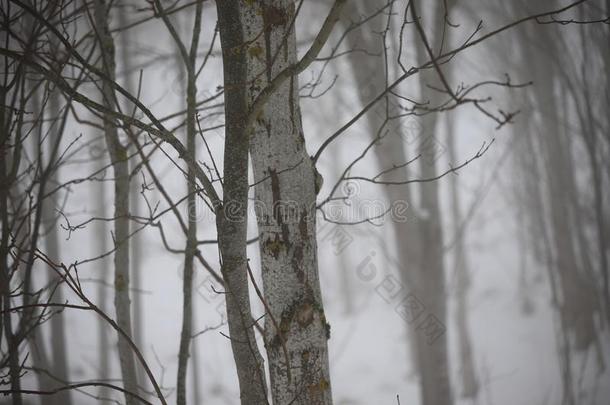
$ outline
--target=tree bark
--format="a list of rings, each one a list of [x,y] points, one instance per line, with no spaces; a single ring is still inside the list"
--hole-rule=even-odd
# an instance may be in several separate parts
[[[11,272],[9,265],[9,253],[10,227],[8,206],[9,187],[14,183],[14,179],[9,178],[8,171],[9,166],[6,157],[8,153],[1,153],[0,158],[0,186],[1,190],[0,197],[1,234],[0,245],[0,291],[2,295],[0,308],[3,312],[1,316],[0,331],[0,342],[4,334],[8,350],[8,360],[11,394],[13,405],[22,405],[20,366],[18,343],[12,327],[12,311],[7,310],[11,307],[11,290],[10,286]],[[0,90],[0,145],[8,145],[11,125],[11,112],[7,106],[7,90]]]
[[[111,353],[113,353],[109,340],[109,326],[105,320],[100,318],[97,325],[98,333],[98,343],[99,347],[98,360],[99,374],[101,381],[110,378],[110,365],[109,358]],[[108,295],[107,287],[108,277],[107,273],[110,268],[108,258],[104,257],[97,263],[97,271],[99,271],[99,282],[97,290],[98,304],[102,310],[107,311],[108,307],[107,299]],[[95,212],[100,218],[104,218],[106,214],[106,187],[104,182],[98,182],[95,185],[94,197],[95,196],[94,204],[96,208]],[[107,239],[108,227],[106,221],[100,221],[96,226],[95,240],[93,242],[97,250],[97,254],[105,253],[108,249],[108,243]],[[99,389],[98,394],[101,398],[108,398],[110,390],[102,385]],[[107,160],[101,156],[99,158],[98,168],[100,169],[106,165]]]
[[[192,293],[194,258],[197,248],[197,239],[196,190],[197,190],[195,173],[192,168],[187,167],[187,186],[188,222],[187,237],[185,249],[185,259],[183,275],[183,305],[182,328],[180,341],[178,371],[177,376],[177,405],[183,405],[187,404],[187,391],[186,386],[188,363],[192,334],[193,306]],[[199,1],[196,8],[195,20],[188,61],[184,60],[187,75],[186,98],[187,112],[186,116],[187,142],[187,149],[196,160],[196,124],[197,116],[196,95],[197,91],[196,80],[196,64],[202,13],[203,2]],[[198,380],[195,384],[201,384]]]
[[[225,91],[225,136],[223,198],[222,206],[216,209],[216,218],[221,259],[221,268],[226,287],[226,299],[227,317],[233,353],[239,381],[241,404],[246,405],[268,404],[266,380],[263,359],[258,349],[254,334],[249,297],[247,265],[247,214],[248,180],[248,138],[244,126],[248,110],[245,80],[247,76],[247,68],[239,51],[244,44],[244,24],[240,13],[241,5],[246,4],[237,0],[217,2],[219,27],[223,58],[224,85]]]
[[[43,170],[39,179],[38,196],[39,205],[35,212],[34,222],[29,240],[30,250],[24,272],[23,287],[24,292],[23,305],[27,306],[37,302],[37,297],[32,286],[32,276],[35,259],[33,252],[38,243],[41,232],[42,211],[44,207],[43,195],[45,195],[49,166],[46,166],[47,170]],[[43,331],[39,323],[38,327],[33,327],[26,337],[29,343],[32,360],[32,366],[39,371],[35,373],[39,390],[45,390],[51,389],[55,384],[53,380],[41,370],[51,371],[51,362],[49,358],[43,337]],[[44,155],[41,149],[43,145],[43,125],[44,115],[40,103],[41,99],[44,99],[44,95],[39,95],[34,86],[32,86],[33,95],[31,102],[32,111],[39,112],[33,130],[36,134],[39,149],[37,153],[39,160]],[[23,312],[22,325],[38,323],[40,319],[41,311],[36,308],[32,308]],[[23,211],[18,215],[32,215]],[[50,405],[56,404],[52,401],[48,401]],[[22,191],[17,191],[17,195],[21,195]],[[43,168],[45,163],[40,162]],[[17,142],[23,142],[20,138]]]
[[[318,274],[315,228],[316,171],[305,149],[298,98],[296,44],[293,20],[295,9],[292,1],[239,2],[235,0],[219,3],[219,20],[225,70],[225,88],[240,96],[238,100],[225,99],[227,114],[227,142],[232,126],[241,137],[240,142],[249,142],[254,172],[257,220],[259,231],[265,306],[268,311],[265,318],[265,342],[268,356],[273,402],[277,404],[332,404],[329,373],[327,341],[330,330],[323,311]],[[247,165],[247,151],[240,143],[238,151],[225,150],[225,194],[232,191],[228,183],[229,168],[236,172],[247,172],[247,168],[227,166],[227,162],[238,157],[239,165]],[[246,198],[247,180],[244,176],[239,191]],[[251,133],[246,133],[243,123],[254,121]],[[334,13],[330,18],[330,26],[336,22]],[[245,229],[245,224],[232,224]],[[246,210],[241,205],[235,211]],[[223,253],[224,266],[228,260]],[[332,8],[337,14],[341,8]]]
[[[330,336],[330,326],[325,317],[318,274],[315,205],[316,201],[316,170],[306,150],[301,119],[297,77],[293,75],[279,86],[269,98],[257,117],[250,138],[250,149],[254,174],[257,218],[264,296],[269,313],[265,318],[265,339],[269,365],[272,398],[275,404],[332,404],[327,341]],[[258,1],[243,7],[240,13],[248,45],[240,54],[248,67],[249,98],[251,102],[283,71],[297,63],[296,39],[293,22],[295,10],[293,1]]]

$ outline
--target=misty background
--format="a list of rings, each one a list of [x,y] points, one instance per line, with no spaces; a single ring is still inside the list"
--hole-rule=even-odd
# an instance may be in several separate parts
[[[337,404],[417,404],[422,403],[416,341],[419,333],[432,348],[439,338],[446,339],[453,404],[606,404],[610,397],[608,275],[610,240],[610,158],[609,3],[589,0],[565,13],[523,23],[459,52],[441,67],[451,86],[479,102],[445,103],[450,96],[416,75],[403,81],[330,144],[315,164],[324,181],[318,194],[317,231],[319,272],[326,318],[330,326],[329,359],[333,401]],[[50,178],[36,247],[58,263],[76,264],[80,283],[87,297],[113,318],[113,180],[101,117],[76,102],[69,104],[50,83],[38,87],[38,101],[28,103],[23,129],[33,128],[23,143],[23,177],[3,190],[10,215],[32,224],[37,216],[23,213],[38,201],[36,160],[45,161],[59,132],[58,163]],[[299,76],[301,111],[308,154],[313,156],[327,138],[344,126],[403,72],[396,59],[408,68],[418,66],[417,37],[412,25],[403,25],[406,2],[350,1],[318,60]],[[130,294],[133,337],[170,403],[174,401],[182,322],[185,235],[165,199],[145,169],[135,148],[130,146]],[[108,16],[116,47],[116,80],[185,140],[186,73],[173,39],[145,1],[114,1]],[[36,329],[36,343],[25,338],[18,351],[25,367],[20,380],[23,389],[37,389],[43,375],[55,382],[107,381],[121,385],[116,333],[93,312],[60,307]],[[186,382],[189,404],[238,404],[239,394],[226,317],[223,286],[196,260],[193,275],[192,337]],[[223,168],[224,128],[222,57],[214,2],[204,1],[197,61],[206,61],[197,81],[198,118],[197,154],[212,174],[212,159]],[[148,162],[183,217],[197,220],[197,249],[214,270],[219,271],[216,219],[202,198],[187,204],[186,167],[170,147],[143,140]],[[443,49],[459,48],[473,33],[477,38],[521,18],[564,6],[563,2],[488,2],[470,0],[454,3],[446,17]],[[414,262],[404,257],[408,238],[418,239],[416,252],[433,247],[445,278],[435,293],[446,302],[446,316],[437,316],[422,292],[408,283]],[[304,1],[295,24],[299,54],[307,51],[332,2]],[[94,404],[103,396],[124,404],[123,394],[101,387],[85,387],[56,396],[24,395],[24,403]],[[39,260],[32,267],[30,289],[61,303],[82,304],[74,292],[61,285],[54,291],[57,274]],[[194,5],[167,2],[167,8],[185,7],[169,15],[180,36],[190,42]],[[256,281],[261,277],[254,203],[249,206],[248,256]],[[398,182],[431,178],[435,179],[437,210],[427,207],[419,183],[379,185],[369,179]],[[78,12],[63,29],[74,41],[92,33],[91,16]],[[98,82],[85,82],[79,91],[101,101]],[[251,287],[252,317],[258,319],[266,309]],[[154,403],[152,389],[140,369],[137,377],[144,396]],[[416,229],[435,217],[439,228],[426,237]],[[345,171],[369,146],[376,130],[383,134],[366,155]],[[9,283],[16,292],[21,288],[24,275],[16,271]],[[125,101],[124,112],[143,120],[143,114]],[[22,17],[11,29],[25,31],[32,20]],[[2,0],[3,14],[15,13],[18,5]],[[3,81],[15,75],[5,54]],[[390,173],[375,177],[405,159],[414,161]],[[4,308],[22,303],[18,295],[5,298]],[[31,367],[42,358],[48,373]],[[64,74],[75,77],[79,70],[64,66]],[[3,47],[11,42],[3,21]],[[431,132],[426,123],[432,114],[437,118]],[[433,326],[421,324],[430,314],[436,322]],[[7,373],[3,372],[2,389],[9,390]],[[1,340],[3,357],[10,351],[5,340]],[[427,263],[423,254],[419,265],[425,275]],[[65,7],[66,12],[82,7],[76,2]],[[2,92],[5,107],[13,93]],[[395,118],[383,123],[387,110]]]

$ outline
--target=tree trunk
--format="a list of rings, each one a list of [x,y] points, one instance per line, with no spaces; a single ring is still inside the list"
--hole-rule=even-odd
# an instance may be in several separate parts
[[[120,142],[117,128],[110,114],[105,114],[104,121],[105,138],[111,161],[115,178],[114,185],[114,237],[115,249],[114,258],[115,276],[114,280],[115,296],[114,301],[118,325],[128,336],[132,336],[129,289],[129,235],[130,231],[129,216],[129,167],[126,148]],[[100,41],[104,72],[113,82],[116,76],[115,69],[115,50],[114,41],[109,30],[107,18],[109,10],[105,0],[96,0],[94,4],[95,28]],[[120,366],[125,389],[132,393],[138,393],[136,370],[133,353],[127,340],[119,333],[119,354]],[[116,100],[112,84],[105,80],[102,86],[103,101],[106,107],[115,110]],[[137,402],[133,396],[125,394],[126,405],[135,405]]]
[[[456,237],[453,257],[456,280],[456,306],[455,310],[460,368],[461,395],[465,398],[476,398],[479,387],[476,375],[468,324],[469,320],[468,295],[471,283],[469,266],[464,233],[459,234],[459,228],[462,223],[462,216],[460,199],[457,180],[458,176],[450,176],[449,182],[452,220]],[[451,118],[447,118],[447,141],[449,160],[454,165],[457,161],[457,156],[455,142],[455,134]]]
[[[233,353],[239,381],[241,404],[246,405],[268,404],[266,380],[263,359],[258,349],[254,334],[248,288],[247,255],[248,151],[248,138],[245,132],[244,123],[248,110],[245,81],[247,74],[247,67],[240,53],[244,40],[245,27],[239,10],[245,3],[238,0],[217,1],[219,27],[223,58],[224,85],[225,91],[225,135],[223,201],[222,206],[216,209],[216,216],[222,272],[226,287],[226,296],[227,317]]]
[[[177,405],[183,405],[187,404],[187,394],[186,385],[189,353],[192,336],[193,305],[192,293],[194,258],[197,248],[197,239],[196,190],[197,190],[195,173],[189,165],[187,172],[187,186],[188,222],[187,239],[185,249],[185,259],[183,275],[183,305],[182,328],[180,342],[177,381]],[[187,149],[196,160],[196,124],[197,116],[196,95],[197,91],[196,82],[196,60],[201,24],[201,18],[203,2],[197,3],[189,60],[185,60],[187,77],[186,100],[187,109],[186,122]],[[196,385],[202,383],[198,381]]]
[[[110,364],[109,359],[111,353],[113,353],[109,340],[109,326],[107,322],[100,317],[98,321],[98,348],[99,346],[98,358],[99,376],[101,380],[106,380],[110,378]],[[98,305],[102,310],[107,311],[108,307],[107,299],[108,295],[107,287],[108,277],[107,273],[110,268],[108,258],[102,257],[97,265],[99,283],[97,289]],[[95,187],[94,198],[95,214],[102,218],[106,217],[106,189],[105,182],[96,182]],[[104,254],[108,249],[108,244],[107,239],[108,227],[106,221],[100,221],[96,225],[95,239],[93,242],[96,249],[96,254]],[[99,397],[106,398],[109,396],[110,390],[106,387],[100,387],[98,393]],[[97,167],[100,169],[105,166],[107,161],[104,155],[98,157],[100,160]]]
[[[45,169],[40,177],[38,191],[38,207],[35,212],[35,217],[30,238],[30,250],[27,263],[25,267],[23,285],[24,294],[23,299],[23,306],[27,306],[37,302],[35,291],[32,286],[32,276],[35,259],[33,252],[34,248],[38,246],[38,242],[41,232],[42,211],[44,208],[43,196],[45,195],[48,178],[47,172]],[[30,347],[30,352],[32,355],[32,366],[39,371],[35,373],[39,390],[50,390],[56,385],[55,381],[42,370],[51,371],[51,362],[48,355],[42,329],[39,324],[38,327],[33,327],[26,337]],[[44,155],[41,149],[44,145],[43,138],[43,125],[44,115],[39,102],[44,99],[44,95],[39,95],[33,85],[31,90],[34,92],[32,99],[32,111],[40,112],[36,118],[35,128],[32,130],[37,134],[38,156],[40,158]],[[23,315],[24,325],[28,323],[32,324],[40,321],[41,311],[37,308],[25,309]],[[26,212],[22,211],[20,215],[28,215]],[[48,404],[52,405],[56,403],[51,400]],[[17,191],[16,195],[20,195],[23,191]],[[45,164],[41,161],[41,168]],[[18,143],[22,140],[16,140]]]
[[[563,193],[566,188],[575,189],[571,184],[573,177],[573,167],[571,154],[567,147],[563,132],[558,125],[556,98],[554,88],[555,76],[548,66],[542,67],[538,61],[535,72],[537,86],[534,87],[535,104],[545,106],[545,128],[539,126],[541,149],[546,166],[545,178],[546,182],[554,253],[554,266],[557,271],[561,294],[560,305],[576,349],[585,349],[594,341],[595,329],[593,318],[595,303],[587,282],[577,262],[573,234],[570,224],[572,219],[569,197]]]
[[[132,316],[133,320],[133,340],[142,351],[145,347],[144,332],[144,312],[142,286],[142,274],[143,270],[141,266],[143,257],[142,252],[142,235],[139,231],[130,237],[130,274],[132,278],[131,282],[133,294]],[[134,61],[128,45],[130,40],[137,41],[133,32],[124,32],[119,35],[120,60],[124,77],[124,83],[123,87],[132,94],[136,94],[137,89],[134,85],[133,75],[131,71]],[[139,209],[140,193],[140,184],[137,180],[137,173],[130,185],[130,209],[133,215],[137,216],[140,215]],[[128,17],[128,13],[124,12],[118,13],[118,21],[120,26],[126,26],[131,22]],[[142,390],[146,386],[148,379],[138,370],[138,382]],[[131,169],[137,168],[137,163],[133,162]],[[125,2],[129,4],[129,0]]]
[[[226,97],[227,130],[236,125],[241,131],[241,142],[249,140],[254,173],[256,199],[265,304],[268,311],[265,321],[265,342],[268,354],[272,397],[275,404],[332,404],[327,343],[330,331],[324,313],[318,275],[315,223],[316,175],[315,169],[305,147],[300,115],[297,78],[293,76],[281,84],[270,97],[257,117],[252,134],[243,133],[243,121],[248,106],[280,71],[295,64],[297,59],[294,27],[291,23],[295,11],[293,1],[240,2],[233,0],[219,4],[219,19],[225,69],[225,82],[229,78],[226,89],[232,85],[241,95],[238,106],[232,105]],[[229,190],[226,176],[229,172],[225,167],[225,194]],[[243,178],[243,192],[247,193],[247,181]],[[240,151],[247,160],[247,150]],[[238,107],[231,115],[230,107]]]
[[[386,111],[391,115],[402,114],[390,97],[388,109],[380,102],[367,113],[367,128],[371,139],[378,139],[373,150],[379,166],[383,170],[403,165],[417,154],[417,146],[414,142],[420,134],[420,125],[417,117],[397,118],[387,122]],[[379,33],[384,30],[383,19],[385,12],[348,34],[347,40],[351,49],[363,49],[368,52],[351,52],[348,56],[357,85],[357,90],[362,106],[366,105],[386,88],[385,77],[378,73],[385,69],[384,54],[380,51],[385,46]],[[409,209],[407,221],[391,221],[401,281],[408,288],[414,288],[414,275],[422,260],[418,227],[418,221],[413,192],[413,184],[386,186],[381,190],[390,204],[400,201],[407,202]],[[369,17],[387,4],[383,1],[358,0],[349,10],[344,20],[344,25],[347,29],[350,23]],[[379,179],[385,181],[403,181],[412,177],[409,165],[385,174]],[[415,331],[410,318],[406,318],[409,349],[412,359],[416,359],[418,350],[415,344]],[[391,46],[400,46],[395,38]]]
[[[444,331],[447,319],[446,287],[443,258],[443,237],[438,185],[438,181],[420,182],[420,193],[421,213],[418,220],[421,243],[421,265],[417,270],[414,292],[417,298],[421,300],[430,315],[424,321],[415,324],[421,382],[421,392],[424,405],[448,405],[452,403],[452,398],[449,374],[449,364],[447,335]],[[432,143],[437,142],[437,112],[421,116],[421,134],[418,139],[419,151],[423,156],[418,160],[421,177],[425,179],[437,177],[436,159],[427,157],[425,153]],[[420,9],[419,17],[429,12],[431,16],[431,25],[427,34],[434,53],[440,43],[445,21],[442,7],[439,3],[435,3],[425,10]],[[436,69],[429,69],[420,73],[420,97],[429,101],[431,108],[440,105],[441,97],[437,91],[426,91],[428,85],[442,87]],[[422,44],[423,40],[418,36],[416,49],[419,66],[430,59]],[[414,2],[410,8],[415,15]]]
[[[50,325],[52,361],[53,365],[49,371],[57,378],[62,381],[69,381],[68,368],[68,359],[66,347],[65,322],[65,313],[61,312],[51,318]],[[43,201],[43,223],[48,229],[45,236],[46,255],[55,262],[62,262],[59,250],[56,217],[56,194]],[[61,120],[60,116],[59,95],[59,90],[54,90],[49,97],[49,105],[53,137],[50,143],[54,144],[56,138],[62,136],[58,133]],[[71,401],[70,389],[57,393],[53,399],[55,403],[69,405]],[[65,303],[62,284],[55,291],[53,302],[58,303]],[[54,170],[47,181],[51,184],[57,184],[58,171]],[[58,148],[51,151],[49,165],[55,165]],[[61,277],[52,271],[50,283],[61,283]]]
[[[2,296],[0,309],[2,310],[0,329],[0,343],[2,339],[1,333],[5,337],[8,350],[8,377],[10,377],[10,386],[13,405],[22,405],[20,365],[18,342],[13,332],[12,323],[12,311],[8,310],[11,306],[11,289],[10,285],[11,273],[9,266],[9,249],[10,231],[8,198],[10,187],[15,180],[8,177],[8,170],[7,153],[1,153],[0,158],[0,185],[1,189],[0,198],[1,233],[0,246],[0,292]],[[7,92],[0,89],[0,144],[5,145],[9,144],[10,129],[12,123],[10,109],[6,108]]]

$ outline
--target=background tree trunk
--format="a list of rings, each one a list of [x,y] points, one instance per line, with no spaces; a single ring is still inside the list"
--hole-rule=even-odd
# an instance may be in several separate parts
[[[379,103],[368,112],[366,123],[371,139],[378,139],[373,150],[380,169],[383,170],[403,165],[418,154],[417,146],[405,140],[416,140],[420,133],[419,117],[396,118],[387,122],[388,116],[401,114],[393,101],[386,99],[385,103]],[[348,56],[357,85],[357,91],[361,104],[365,106],[384,90],[386,85],[386,76],[379,73],[386,70],[383,52],[379,51],[385,46],[398,47],[395,41],[388,45],[384,43],[381,33],[384,29],[384,12],[364,25],[351,32],[347,37],[350,49],[365,50],[366,54],[359,52],[351,52]],[[421,262],[420,236],[413,184],[386,186],[381,190],[389,204],[402,200],[408,204],[407,221],[391,221],[392,237],[395,244],[396,258],[402,283],[408,288],[414,288],[414,275]],[[370,1],[366,0],[358,0],[349,8],[344,19],[344,27],[348,29],[351,23],[355,23],[371,16],[388,4],[381,0]],[[385,181],[403,181],[412,177],[413,170],[407,165],[384,175],[379,179]],[[407,318],[407,339],[412,359],[417,359],[417,348],[414,343],[415,337],[411,322]]]
[[[196,193],[197,189],[195,173],[192,167],[187,167],[187,183],[188,225],[183,276],[183,304],[182,327],[180,342],[177,381],[177,405],[183,405],[187,404],[187,391],[186,387],[188,363],[192,335],[193,305],[192,291],[193,281],[194,256],[197,250],[197,224]],[[192,35],[189,59],[185,60],[187,81],[186,90],[186,104],[187,108],[186,123],[187,149],[196,160],[196,126],[197,114],[196,95],[197,91],[196,80],[196,66],[197,54],[201,24],[203,1],[198,1],[195,13],[195,21]],[[202,382],[194,382],[199,385]]]
[[[68,366],[68,356],[66,348],[65,321],[65,314],[62,312],[52,317],[50,321],[52,364],[50,371],[52,375],[61,381],[69,381]],[[44,200],[43,207],[43,231],[46,226],[45,236],[46,255],[56,262],[61,262],[61,256],[58,242],[57,223],[57,194]],[[49,99],[49,112],[52,120],[50,131],[52,137],[57,138],[61,137],[62,128],[60,114],[60,93],[56,90],[51,92]],[[71,405],[71,392],[67,390],[57,394],[52,400],[59,404]],[[61,284],[55,291],[53,302],[58,303],[65,303],[63,288]],[[52,185],[58,184],[59,177],[58,170],[52,170],[47,181]],[[49,166],[55,166],[59,147],[49,152]],[[54,272],[50,272],[50,284],[61,283],[61,277]],[[53,146],[58,141],[53,141]]]
[[[126,147],[122,145],[119,139],[117,128],[111,115],[105,113],[104,122],[105,137],[114,173],[114,237],[115,249],[114,258],[115,276],[114,281],[115,295],[114,302],[118,325],[128,336],[132,336],[129,289],[129,238],[130,234],[129,203],[129,185],[130,181],[128,157]],[[114,41],[110,33],[107,20],[109,11],[105,0],[95,0],[94,7],[95,27],[101,47],[103,66],[103,70],[109,79],[114,81],[116,77],[115,66],[115,50]],[[138,392],[136,369],[132,350],[125,338],[119,334],[119,357],[122,376],[125,389],[133,394]],[[109,81],[104,80],[102,87],[103,103],[107,108],[115,110],[116,100],[113,87]],[[126,405],[134,405],[138,402],[133,396],[125,394]]]
[[[100,318],[97,325],[98,331],[98,340],[99,350],[97,359],[100,379],[105,380],[110,378],[110,364],[109,359],[114,352],[110,344],[109,333],[109,326],[105,320]],[[97,264],[96,268],[99,273],[97,293],[99,307],[106,311],[108,310],[108,284],[109,279],[108,275],[110,260],[104,256]],[[108,226],[106,221],[99,221],[96,225],[96,231],[94,235],[94,244],[96,253],[100,255],[108,251]],[[93,206],[94,204],[96,214],[103,218],[107,216],[106,203],[106,189],[105,182],[99,182],[95,184]],[[100,169],[107,164],[106,154],[101,154],[102,146],[98,145],[95,158],[99,159],[98,168]],[[110,392],[107,387],[100,387],[98,393],[101,398],[107,398]],[[100,152],[100,156],[96,155]]]
[[[421,262],[416,272],[414,292],[430,314],[423,322],[415,322],[419,369],[421,378],[422,404],[427,405],[447,405],[452,403],[447,335],[444,331],[436,336],[440,329],[444,329],[447,322],[447,307],[445,273],[443,258],[443,236],[441,215],[439,201],[439,186],[437,181],[419,182],[420,206],[420,214],[418,218],[418,226],[421,243]],[[438,141],[437,112],[421,116],[421,134],[418,139],[419,152],[422,156],[418,160],[421,178],[428,179],[437,177],[436,156],[427,153]],[[427,8],[418,7],[418,14],[411,3],[413,18],[421,18],[420,23],[428,38],[432,51],[436,53],[442,41],[443,29],[445,22],[443,5],[439,3],[430,4]],[[419,76],[420,96],[423,100],[429,100],[430,107],[434,108],[442,103],[442,96],[439,92],[429,89],[428,86],[442,87],[437,71],[433,68],[422,71]],[[419,34],[416,43],[417,64],[421,65],[430,59]],[[424,21],[431,21],[427,30]],[[432,332],[435,337],[434,341],[429,340]],[[424,2],[416,2],[421,7]]]
[[[473,355],[473,350],[469,330],[469,317],[468,294],[471,283],[471,278],[466,246],[465,247],[466,237],[465,233],[459,231],[463,221],[458,181],[458,176],[450,176],[449,182],[451,211],[453,230],[456,236],[453,254],[454,275],[456,282],[456,297],[455,320],[457,328],[458,352],[460,368],[460,380],[461,396],[465,398],[477,398],[479,387]],[[453,130],[453,121],[448,114],[446,121],[447,145],[449,160],[453,165],[457,162],[457,158],[455,138],[457,134]]]
[[[131,290],[133,294],[133,303],[131,311],[133,322],[133,340],[142,351],[145,347],[145,331],[143,297],[143,281],[142,274],[144,270],[142,266],[143,258],[142,233],[138,232],[130,236],[130,260]],[[137,41],[137,37],[134,32],[119,34],[120,64],[124,76],[123,87],[132,94],[137,94],[138,90],[134,84],[133,65],[133,58],[129,44]],[[130,183],[130,212],[135,216],[141,216],[140,207],[140,185],[138,173],[131,173],[138,165],[134,160],[131,165],[130,176],[134,176]],[[117,18],[119,26],[123,27],[131,23],[127,12],[119,12]],[[137,370],[139,387],[144,389],[148,379]],[[132,0],[124,0],[123,7],[129,7]],[[128,149],[134,147],[133,142]]]

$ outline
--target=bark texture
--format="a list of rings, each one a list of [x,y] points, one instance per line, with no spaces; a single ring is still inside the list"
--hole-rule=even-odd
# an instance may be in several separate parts
[[[257,219],[259,230],[265,304],[269,312],[265,318],[265,342],[268,356],[272,398],[275,404],[332,404],[329,374],[327,340],[331,333],[323,309],[318,274],[315,226],[315,169],[306,150],[300,115],[296,72],[275,89],[257,115],[251,133],[242,135],[248,138],[254,173]],[[229,1],[219,9],[226,11],[233,5],[235,30],[231,43],[221,21],[221,36],[225,61],[225,74],[244,67],[246,75],[229,75],[235,79],[226,84],[242,91],[240,103],[245,103],[238,112],[243,114],[259,95],[281,72],[297,63],[296,42],[293,21],[295,13],[293,1],[275,1],[245,2]],[[233,115],[227,110],[227,129],[246,116]],[[229,174],[225,162],[225,177]],[[229,188],[225,179],[225,194]]]
[[[244,23],[240,14],[240,7],[247,3],[236,0],[217,2],[220,37],[222,49],[225,95],[225,138],[223,199],[222,206],[215,208],[221,258],[221,268],[226,287],[226,296],[227,317],[233,353],[239,381],[241,404],[268,404],[266,380],[263,359],[258,349],[254,334],[249,297],[246,244],[247,229],[248,165],[248,138],[244,126],[248,110],[245,80],[247,76],[247,67],[240,52],[244,44]]]
[[[8,349],[8,364],[11,394],[13,405],[22,405],[20,366],[18,346],[18,340],[13,331],[12,312],[8,310],[11,306],[11,284],[12,272],[9,266],[9,249],[11,224],[9,220],[9,191],[16,179],[10,175],[10,163],[5,156],[9,154],[1,153],[0,158],[0,211],[2,232],[0,242],[0,291],[2,295],[1,302],[0,343],[3,335]],[[10,108],[5,108],[7,100],[7,91],[0,90],[0,145],[5,145],[9,143],[12,114]]]
[[[300,114],[297,77],[288,80],[270,97],[263,110],[256,118],[255,128],[250,140],[250,149],[254,173],[255,188],[264,292],[268,307],[275,321],[269,315],[265,317],[265,337],[269,366],[272,396],[275,404],[332,404],[328,358],[327,340],[330,336],[330,328],[324,313],[318,273],[315,214],[316,189],[315,184],[316,171],[306,150]],[[280,72],[297,62],[295,31],[292,25],[295,10],[293,1],[264,1],[243,9],[244,20],[249,21],[246,39],[258,38],[245,51],[248,62],[249,96],[251,100]]]

